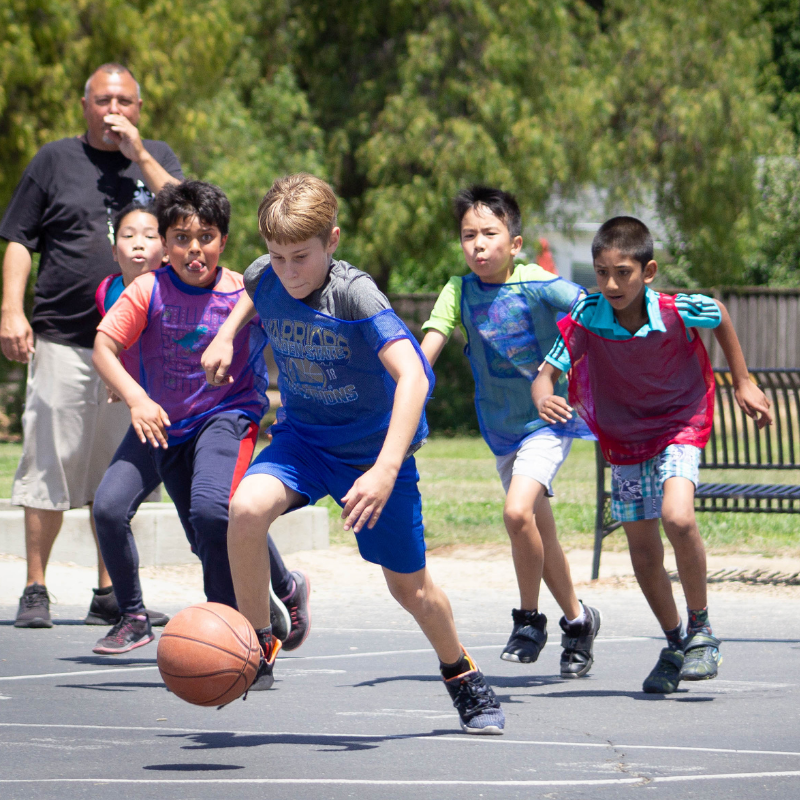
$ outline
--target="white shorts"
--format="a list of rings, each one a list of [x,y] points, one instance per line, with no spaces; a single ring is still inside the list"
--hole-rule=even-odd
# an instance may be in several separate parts
[[[81,507],[92,501],[97,487],[130,424],[130,414],[125,402],[108,403],[106,388],[93,367],[91,349],[61,344],[37,337],[33,356],[29,362],[23,426],[23,453],[14,479],[11,504],[46,510],[64,510]]]
[[[521,475],[535,480],[545,487],[547,497],[553,497],[552,483],[560,467],[570,451],[573,441],[572,437],[562,437],[554,434],[550,428],[542,428],[526,438],[516,451],[502,456],[496,456],[496,466],[504,489],[507,494],[513,476]]]

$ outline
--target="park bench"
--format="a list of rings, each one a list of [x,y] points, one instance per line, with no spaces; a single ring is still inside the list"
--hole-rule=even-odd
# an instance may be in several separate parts
[[[741,411],[736,403],[728,369],[714,369],[716,388],[714,421],[710,439],[701,456],[701,481],[703,476],[702,470],[744,470],[756,477],[758,471],[800,470],[800,369],[751,369],[750,374],[772,403],[773,425],[759,431],[754,422]],[[700,482],[695,495],[695,512],[770,513],[800,513],[800,485],[782,484]],[[622,525],[611,516],[611,492],[606,487],[606,477],[610,467],[596,443],[597,501],[592,579],[598,579],[603,539]]]

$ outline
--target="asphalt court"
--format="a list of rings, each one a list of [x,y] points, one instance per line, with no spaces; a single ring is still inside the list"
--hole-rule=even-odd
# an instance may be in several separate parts
[[[800,680],[800,628],[795,601],[781,609],[780,636],[769,635],[752,619],[776,601],[727,603],[725,658],[718,680],[692,684],[668,698],[641,693],[641,681],[656,660],[661,641],[642,636],[641,607],[628,619],[625,596],[603,599],[604,621],[591,675],[575,682],[559,679],[557,626],[550,622],[551,640],[536,665],[515,665],[498,659],[507,634],[504,614],[483,608],[462,626],[462,639],[489,678],[504,706],[508,722],[504,737],[475,737],[462,734],[425,639],[390,602],[365,614],[337,605],[315,608],[313,633],[301,649],[278,658],[275,688],[219,710],[192,707],[166,692],[155,665],[155,644],[118,658],[94,656],[90,647],[105,630],[76,624],[86,609],[59,608],[58,624],[51,630],[17,630],[12,627],[14,608],[0,608],[0,797],[6,800],[41,798],[198,798],[289,798],[321,800],[347,798],[618,798],[644,791],[648,797],[747,798],[800,796]],[[465,618],[465,606],[457,601],[457,617]]]

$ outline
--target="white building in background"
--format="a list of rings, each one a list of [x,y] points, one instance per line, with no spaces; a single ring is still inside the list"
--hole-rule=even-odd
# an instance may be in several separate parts
[[[544,217],[552,222],[529,226],[525,233],[527,241],[533,241],[543,237],[547,241],[559,275],[589,289],[596,287],[591,250],[591,244],[595,234],[605,220],[618,215],[630,215],[641,219],[650,229],[654,236],[656,250],[664,250],[665,227],[654,210],[654,203],[628,207],[615,207],[608,211],[606,204],[606,191],[591,187],[580,193],[577,198],[568,200],[555,197],[549,203]]]

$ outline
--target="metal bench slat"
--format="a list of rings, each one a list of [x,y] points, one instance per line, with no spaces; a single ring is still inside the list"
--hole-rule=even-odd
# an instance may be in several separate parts
[[[800,485],[738,484],[700,483],[694,497],[701,499],[719,498],[724,499],[730,498],[753,499],[795,499],[800,500]]]

